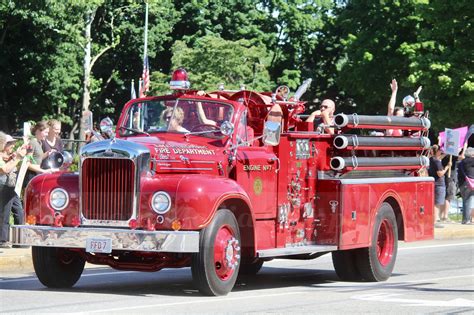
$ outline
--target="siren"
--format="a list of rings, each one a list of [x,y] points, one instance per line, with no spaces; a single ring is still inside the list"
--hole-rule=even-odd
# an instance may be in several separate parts
[[[185,69],[183,68],[178,68],[173,72],[172,77],[170,83],[170,88],[173,90],[186,90],[190,88],[190,83],[188,79],[188,75]]]

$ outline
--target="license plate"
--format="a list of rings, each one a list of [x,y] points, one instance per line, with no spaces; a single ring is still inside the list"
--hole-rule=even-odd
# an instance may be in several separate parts
[[[112,249],[112,242],[110,238],[90,238],[86,239],[86,252],[95,253],[111,253]]]

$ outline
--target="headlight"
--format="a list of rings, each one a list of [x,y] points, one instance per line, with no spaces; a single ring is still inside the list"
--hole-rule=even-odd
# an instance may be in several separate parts
[[[69,202],[69,198],[68,194],[64,189],[60,188],[57,188],[53,189],[50,195],[50,204],[53,209],[58,210],[62,210],[67,207],[67,206]]]
[[[151,206],[154,211],[159,214],[163,214],[169,211],[169,210],[171,206],[171,200],[170,196],[166,192],[160,191],[161,192],[156,192],[153,196],[151,200]]]

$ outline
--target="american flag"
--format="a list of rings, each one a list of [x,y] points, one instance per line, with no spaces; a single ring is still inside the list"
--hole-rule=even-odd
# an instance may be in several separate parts
[[[136,97],[136,93],[134,84],[134,80],[132,80],[131,85],[131,99],[135,99]]]
[[[146,97],[145,92],[149,90],[150,81],[149,72],[149,67],[148,56],[145,56],[144,60],[142,78],[142,83],[140,87],[140,97]]]

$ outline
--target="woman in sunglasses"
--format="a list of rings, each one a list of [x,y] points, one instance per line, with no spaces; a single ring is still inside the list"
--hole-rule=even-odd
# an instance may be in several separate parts
[[[162,112],[161,117],[162,121],[166,124],[168,125],[168,131],[183,132],[181,133],[188,132],[190,131],[188,130],[182,126],[184,119],[184,112],[182,108],[178,107],[176,107],[173,114],[173,109],[172,107],[168,107]]]
[[[307,122],[314,123],[314,131],[320,133],[334,134],[334,128],[329,126],[335,125],[333,119],[335,108],[335,102],[329,99],[325,99],[321,104],[319,109],[310,114],[306,121]]]

